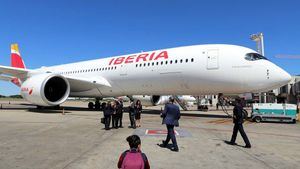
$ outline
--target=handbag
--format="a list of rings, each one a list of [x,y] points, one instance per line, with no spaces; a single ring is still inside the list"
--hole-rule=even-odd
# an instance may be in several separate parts
[[[101,123],[104,124],[105,124],[105,118],[101,118]]]

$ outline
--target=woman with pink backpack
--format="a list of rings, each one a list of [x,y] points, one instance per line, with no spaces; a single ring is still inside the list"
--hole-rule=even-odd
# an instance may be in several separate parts
[[[132,135],[126,138],[127,142],[129,143],[130,149],[122,153],[119,159],[118,166],[119,169],[150,169],[149,161],[148,160],[145,154],[141,152],[141,141],[139,136],[135,135]]]

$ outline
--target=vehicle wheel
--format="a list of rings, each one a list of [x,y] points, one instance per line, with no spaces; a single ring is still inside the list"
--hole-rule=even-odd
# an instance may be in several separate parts
[[[257,116],[253,119],[256,123],[260,123],[262,119],[260,118],[262,117]]]
[[[91,109],[95,108],[94,107],[94,103],[93,102],[89,102],[88,104],[88,108]]]
[[[96,101],[95,104],[95,108],[96,110],[100,110],[100,105],[101,105],[99,101]]]
[[[292,123],[295,124],[296,123],[296,119],[293,119]]]
[[[244,119],[248,119],[248,114],[247,110],[244,109],[242,110]]]

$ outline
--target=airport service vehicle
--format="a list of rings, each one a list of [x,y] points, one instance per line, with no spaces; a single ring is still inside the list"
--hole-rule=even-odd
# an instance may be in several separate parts
[[[33,104],[41,106],[54,106],[62,104],[69,97],[89,97],[100,98],[116,96],[149,95],[149,96],[176,95],[196,95],[224,93],[225,94],[253,92],[258,92],[280,87],[290,81],[291,77],[288,73],[268,60],[263,56],[251,49],[244,47],[233,45],[216,44],[187,46],[152,51],[105,58],[47,67],[43,67],[36,69],[27,69],[22,59],[17,44],[11,45],[11,54],[12,62],[11,66],[0,66],[0,71],[1,79],[8,78],[12,82],[20,87],[22,97]]]
[[[252,109],[252,120],[256,122],[267,121],[286,122],[291,122],[296,123],[297,115],[298,117],[297,105],[293,104],[288,104],[282,103],[284,104],[270,103],[254,103]]]

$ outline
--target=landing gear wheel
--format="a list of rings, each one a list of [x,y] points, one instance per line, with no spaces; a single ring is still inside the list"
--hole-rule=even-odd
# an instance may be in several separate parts
[[[100,110],[100,107],[101,105],[99,101],[96,101],[95,104],[95,108],[96,110]]]
[[[260,123],[262,119],[260,118],[262,117],[257,116],[253,119],[256,123]]]
[[[93,102],[89,102],[88,104],[88,108],[91,109],[95,108],[94,107],[94,103]]]

